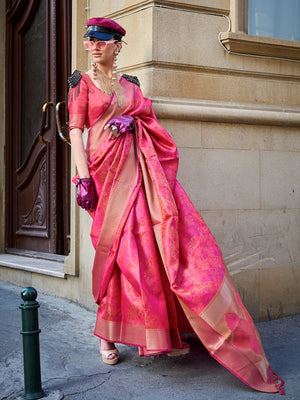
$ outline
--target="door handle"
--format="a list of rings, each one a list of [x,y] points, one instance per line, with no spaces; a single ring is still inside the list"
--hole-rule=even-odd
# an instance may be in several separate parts
[[[57,128],[59,136],[62,140],[70,145],[71,145],[69,137],[66,134],[67,129],[67,125],[68,123],[64,121],[63,125],[61,122],[61,107],[64,103],[65,106],[66,102],[65,101],[61,101],[56,104],[56,120]]]
[[[43,137],[45,130],[46,116],[46,112],[49,106],[54,106],[54,103],[50,102],[48,102],[44,104],[42,108],[42,119],[40,131],[39,136],[39,140],[42,144],[46,144],[48,141],[43,138]]]

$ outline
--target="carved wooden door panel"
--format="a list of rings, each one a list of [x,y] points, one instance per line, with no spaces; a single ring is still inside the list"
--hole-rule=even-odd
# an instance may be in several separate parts
[[[71,0],[30,0],[26,1],[14,0],[6,0],[7,27],[6,31],[7,65],[7,95],[6,99],[7,113],[6,148],[6,247],[8,251],[21,250],[50,253],[65,254],[69,253],[69,164],[70,152],[68,146],[57,137],[54,105],[60,100],[67,97],[67,77],[70,72],[70,64]],[[45,108],[45,129],[42,141],[39,137],[43,104],[50,103]]]

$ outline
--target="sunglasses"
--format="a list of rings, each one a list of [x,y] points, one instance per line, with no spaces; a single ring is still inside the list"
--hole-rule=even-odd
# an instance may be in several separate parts
[[[92,50],[95,48],[98,50],[104,50],[108,44],[116,44],[117,42],[117,40],[113,41],[106,41],[99,40],[95,41],[84,41],[84,47],[88,50]]]

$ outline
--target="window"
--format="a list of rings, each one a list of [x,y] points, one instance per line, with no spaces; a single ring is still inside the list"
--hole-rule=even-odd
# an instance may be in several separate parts
[[[248,0],[248,34],[289,40],[300,41],[300,0]]]

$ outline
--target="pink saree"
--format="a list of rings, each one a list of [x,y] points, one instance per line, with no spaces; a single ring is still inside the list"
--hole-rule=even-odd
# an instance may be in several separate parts
[[[243,305],[224,263],[222,255],[217,243],[203,220],[176,179],[178,164],[177,148],[169,134],[159,125],[152,109],[151,101],[143,96],[138,86],[122,77],[120,82],[126,100],[122,107],[118,106],[115,96],[110,97],[95,86],[88,75],[84,74],[78,85],[71,89],[69,98],[70,128],[87,126],[89,130],[87,149],[90,173],[94,180],[99,199],[96,210],[90,213],[93,219],[91,237],[95,250],[92,281],[93,294],[98,307],[95,334],[105,340],[138,346],[140,355],[151,355],[169,353],[175,350],[182,354],[188,352],[188,347],[181,339],[180,332],[194,332],[214,358],[250,387],[263,392],[276,392],[282,389],[283,382],[271,369],[264,352],[259,334],[249,314]],[[108,139],[108,130],[103,129],[110,119],[122,114],[133,116],[137,125],[135,134],[127,133],[114,140]]]

